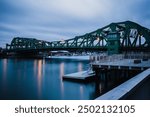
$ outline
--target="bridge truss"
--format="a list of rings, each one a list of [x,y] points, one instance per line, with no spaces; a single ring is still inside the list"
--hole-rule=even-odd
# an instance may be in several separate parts
[[[104,27],[92,32],[86,34],[81,36],[77,36],[71,39],[65,40],[48,42],[48,41],[39,40],[31,38],[27,38],[15,37],[11,42],[11,44],[6,44],[6,50],[11,51],[30,51],[32,50],[41,51],[50,50],[48,51],[57,50],[102,50],[107,50],[110,45],[108,44],[109,40],[108,38],[110,34],[117,33],[119,36],[119,49],[122,50],[128,51],[133,50],[131,51],[144,50],[150,50],[150,30],[136,23],[129,21],[124,21],[126,22],[112,23]]]

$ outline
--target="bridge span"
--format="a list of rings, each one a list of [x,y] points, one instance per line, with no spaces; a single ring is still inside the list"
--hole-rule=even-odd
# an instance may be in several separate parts
[[[106,26],[89,33],[87,33],[83,35],[74,37],[75,38],[65,40],[48,42],[49,41],[40,40],[32,38],[27,38],[17,37],[13,38],[13,39],[10,44],[6,44],[6,52],[14,52],[18,53],[25,52],[37,53],[41,51],[51,51],[58,50],[77,51],[107,51],[110,53],[119,53],[123,51],[150,51],[150,29],[144,27],[134,22],[129,21],[125,21],[125,22],[112,23]]]

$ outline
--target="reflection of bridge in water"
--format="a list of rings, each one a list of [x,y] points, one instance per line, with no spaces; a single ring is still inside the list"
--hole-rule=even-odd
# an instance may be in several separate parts
[[[23,52],[30,53],[36,53],[45,51],[64,50],[77,52],[76,51],[103,51],[109,51],[109,53],[118,53],[121,51],[149,51],[150,49],[150,30],[136,23],[129,21],[125,21],[127,22],[112,23],[102,28],[98,29],[97,30],[86,34],[81,36],[77,36],[74,38],[66,40],[48,42],[48,41],[39,40],[31,38],[25,38],[17,37],[12,40],[10,44],[6,44],[6,51],[8,52],[25,53]]]

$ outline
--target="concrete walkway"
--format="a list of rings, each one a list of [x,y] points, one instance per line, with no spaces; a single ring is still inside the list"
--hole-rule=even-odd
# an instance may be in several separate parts
[[[120,85],[113,89],[101,96],[95,99],[98,100],[118,100],[125,96],[126,96],[132,92],[133,90],[134,89],[142,83],[142,81],[146,80],[150,75],[150,68],[146,70],[132,78]]]

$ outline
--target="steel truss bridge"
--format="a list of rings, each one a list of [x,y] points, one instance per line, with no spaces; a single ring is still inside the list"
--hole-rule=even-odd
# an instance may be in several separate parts
[[[118,49],[122,51],[150,51],[150,29],[144,27],[136,23],[129,21],[124,21],[126,22],[112,23],[102,28],[98,29],[95,31],[85,34],[81,36],[77,36],[71,39],[64,40],[58,41],[54,41],[50,42],[31,38],[26,38],[16,37],[12,40],[10,44],[6,44],[6,51],[11,52],[20,52],[27,51],[25,52],[36,51],[47,51],[62,50],[75,51],[79,50],[84,51],[101,51],[108,50],[109,46],[111,46],[110,40],[113,39],[117,39],[119,43],[118,44]]]

